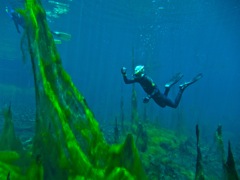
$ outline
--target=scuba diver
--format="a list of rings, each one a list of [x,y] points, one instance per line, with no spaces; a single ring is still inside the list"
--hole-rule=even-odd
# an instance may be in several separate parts
[[[9,16],[13,21],[17,30],[18,33],[21,33],[19,27],[19,26],[23,28],[24,30],[25,26],[25,22],[24,19],[19,13],[12,9],[13,8],[6,7],[6,11]]]
[[[13,21],[17,30],[18,33],[22,33],[21,32],[19,27],[22,27],[20,28],[25,29],[25,21],[23,17],[17,12],[13,9],[9,7],[6,7],[6,11],[9,16]],[[54,35],[54,36],[63,40],[67,41],[71,39],[71,35],[67,33],[55,31],[51,31],[52,35]],[[61,40],[57,39],[54,39],[55,43],[57,44],[61,44]]]
[[[143,65],[139,65],[135,67],[135,68],[133,76],[133,79],[128,79],[127,77],[126,68],[124,67],[121,68],[121,72],[123,76],[124,82],[127,84],[131,84],[136,82],[139,83],[147,94],[147,96],[143,99],[143,103],[148,103],[151,98],[161,107],[163,108],[167,106],[174,108],[177,108],[181,99],[183,93],[186,88],[197,81],[202,78],[202,73],[200,73],[196,76],[190,81],[184,83],[179,86],[179,91],[174,101],[168,98],[168,94],[170,90],[171,87],[175,84],[183,77],[183,73],[178,73],[172,77],[172,78],[169,82],[165,84],[165,89],[164,93],[160,92],[160,91],[157,86],[150,77],[147,76],[144,72],[144,67]]]

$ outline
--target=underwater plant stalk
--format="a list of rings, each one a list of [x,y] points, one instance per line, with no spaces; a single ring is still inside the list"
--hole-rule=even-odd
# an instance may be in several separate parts
[[[124,115],[124,105],[123,96],[121,96],[120,106],[121,114],[121,126],[122,134],[126,133],[125,132],[124,121],[125,116]]]
[[[73,179],[81,179],[85,178],[90,179],[118,178],[131,179],[134,177],[139,178],[145,176],[140,160],[131,136],[126,139],[126,143],[122,145],[111,146],[106,143],[101,132],[97,121],[88,106],[85,99],[72,82],[70,77],[65,71],[62,66],[61,59],[57,51],[52,34],[48,27],[46,19],[46,14],[41,4],[40,0],[26,0],[25,5],[25,9],[20,13],[24,16],[26,23],[26,27],[25,31],[28,44],[28,50],[30,55],[34,77],[36,98],[36,133],[33,142],[33,156],[38,159],[37,164],[33,165],[29,170],[29,176],[34,177],[34,174],[39,176],[39,179]],[[129,150],[132,158],[130,162],[124,152]],[[116,159],[109,159],[113,153],[116,157]],[[115,162],[118,157],[120,162]],[[123,159],[126,164],[121,164]]]
[[[197,146],[197,158],[196,167],[195,180],[203,180],[205,179],[203,171],[202,158],[201,151],[199,145],[199,133],[200,135],[199,127],[200,126],[196,125],[196,130]]]
[[[133,82],[132,86],[132,90],[131,105],[131,114],[132,126],[135,125],[139,124],[138,123],[138,118],[137,103],[137,94],[135,89],[135,85]],[[132,67],[134,70],[134,48],[132,48]]]
[[[229,180],[239,180],[239,178],[236,170],[234,158],[232,153],[230,141],[228,143],[228,155],[227,160],[224,166],[226,179]]]

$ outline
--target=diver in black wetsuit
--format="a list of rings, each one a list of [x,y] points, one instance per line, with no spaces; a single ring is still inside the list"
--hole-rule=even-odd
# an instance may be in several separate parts
[[[19,26],[23,28],[24,30],[25,26],[25,22],[24,19],[19,13],[12,9],[13,8],[6,7],[6,11],[9,16],[13,21],[17,30],[18,33],[21,33],[19,27]]]
[[[22,33],[20,31],[19,25],[22,29],[25,29],[25,21],[23,17],[17,12],[13,9],[9,7],[6,7],[6,11],[9,16],[13,21],[17,30],[18,33]],[[52,35],[63,40],[67,41],[71,39],[71,35],[67,33],[55,31],[49,31],[53,34]],[[60,44],[61,44],[61,40],[55,39],[54,38],[55,43]]]
[[[151,98],[160,106],[164,108],[164,107],[168,106],[173,108],[177,108],[181,99],[183,93],[186,88],[187,87],[191,84],[192,84],[198,80],[202,77],[202,74],[199,74],[194,78],[190,81],[182,84],[179,87],[179,91],[175,99],[175,101],[173,101],[167,97],[169,92],[170,88],[175,84],[183,77],[183,73],[177,73],[165,86],[165,92],[161,93],[157,86],[150,77],[147,76],[144,72],[144,66],[139,65],[135,67],[135,71],[133,77],[133,79],[129,79],[127,78],[126,69],[125,67],[122,67],[121,72],[123,76],[124,82],[127,84],[131,84],[137,82],[141,85],[145,92],[148,94],[143,100],[144,103],[148,103]]]

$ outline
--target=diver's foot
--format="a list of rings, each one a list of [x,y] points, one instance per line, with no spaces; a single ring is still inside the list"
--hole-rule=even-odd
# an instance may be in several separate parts
[[[196,82],[202,78],[203,77],[202,73],[200,73],[196,75],[191,81],[183,83],[184,84],[179,85],[180,90],[184,90],[186,88],[190,85]]]
[[[183,91],[184,89],[185,91],[185,87],[186,88],[192,83],[188,82],[186,82],[184,83],[179,85],[179,89]]]
[[[168,83],[165,84],[165,88],[170,88],[180,80],[183,76],[183,74],[179,72],[180,73],[175,74]]]

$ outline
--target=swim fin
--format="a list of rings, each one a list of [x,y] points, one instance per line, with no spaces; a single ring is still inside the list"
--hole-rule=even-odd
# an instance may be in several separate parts
[[[169,80],[169,82],[165,84],[165,88],[170,88],[180,80],[183,76],[184,75],[180,72],[176,74]]]
[[[57,39],[54,39],[55,44],[57,45],[58,44],[62,44],[61,40]]]
[[[180,85],[179,86],[180,89],[183,90],[190,85],[201,79],[203,77],[202,73],[200,73],[196,75],[193,79],[188,82],[186,82]]]
[[[71,34],[70,34],[63,32],[53,31],[55,32],[52,32],[54,36],[55,36],[63,40],[68,41],[71,39]]]

